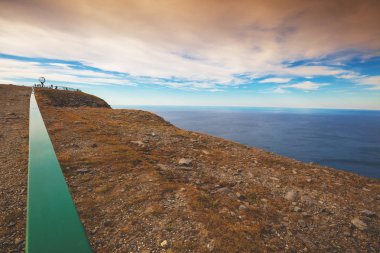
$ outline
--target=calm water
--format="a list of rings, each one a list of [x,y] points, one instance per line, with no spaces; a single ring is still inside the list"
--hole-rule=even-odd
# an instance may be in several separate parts
[[[328,166],[350,171],[366,176],[380,178],[380,111],[307,109],[248,108],[206,107],[166,107],[141,106],[136,108],[151,111],[161,116],[178,127],[194,131],[202,132],[232,140],[248,145],[257,147],[306,162],[313,162]],[[123,108],[133,108],[127,106]]]

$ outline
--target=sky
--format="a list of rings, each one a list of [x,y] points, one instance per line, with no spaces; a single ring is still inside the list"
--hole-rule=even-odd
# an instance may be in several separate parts
[[[39,76],[44,76],[48,84],[68,86],[102,97],[112,105],[173,105],[293,107],[312,108],[380,109],[380,1],[376,0],[211,0],[41,0],[0,0],[0,83],[31,85],[38,83]]]

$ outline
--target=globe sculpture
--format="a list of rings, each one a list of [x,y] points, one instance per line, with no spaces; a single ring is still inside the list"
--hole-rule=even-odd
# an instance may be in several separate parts
[[[42,87],[43,87],[46,80],[44,77],[40,77],[39,79],[39,83],[40,82]]]

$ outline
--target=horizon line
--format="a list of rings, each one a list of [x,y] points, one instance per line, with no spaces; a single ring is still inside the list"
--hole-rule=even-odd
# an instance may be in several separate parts
[[[380,113],[380,108],[376,109],[369,108],[363,109],[365,108],[342,108],[320,107],[292,107],[270,106],[261,106],[239,105],[157,105],[129,104],[131,105],[125,104],[111,104],[109,105],[114,109],[122,109],[120,108],[113,108],[115,106],[128,106],[130,107],[135,106],[140,107],[138,106],[145,107],[221,107],[228,108],[232,107],[237,108],[263,108],[284,109],[306,109],[311,110],[309,109],[316,110],[342,110],[369,111],[379,111]]]

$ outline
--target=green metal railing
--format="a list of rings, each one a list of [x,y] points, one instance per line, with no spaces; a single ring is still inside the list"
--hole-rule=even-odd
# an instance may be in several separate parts
[[[26,241],[26,253],[73,253],[92,252],[89,242],[70,194],[55,153],[36,101],[34,94],[32,92],[30,101],[29,146],[28,183],[27,212]]]

